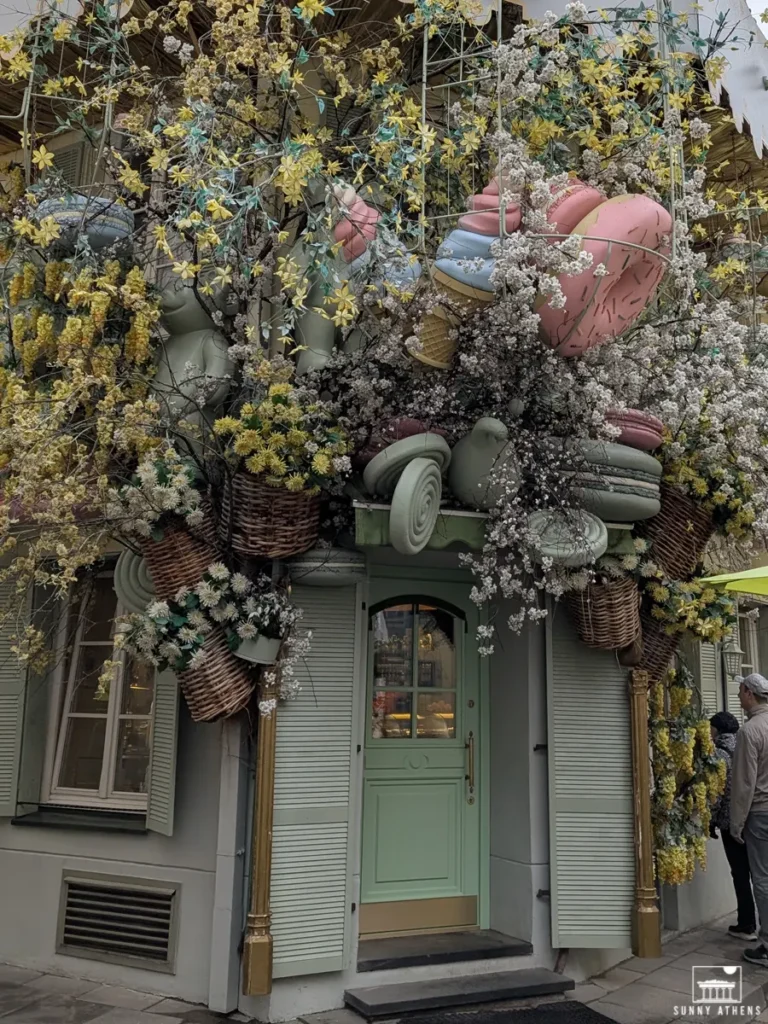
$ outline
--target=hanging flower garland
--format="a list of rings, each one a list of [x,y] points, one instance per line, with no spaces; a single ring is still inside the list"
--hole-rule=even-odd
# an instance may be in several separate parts
[[[695,705],[695,693],[692,674],[684,665],[651,687],[649,703],[649,724],[654,782],[652,797],[652,819],[657,875],[662,884],[677,885],[692,880],[697,863],[706,870],[706,847],[712,806],[725,787],[725,763],[716,757],[708,720],[702,719]]]

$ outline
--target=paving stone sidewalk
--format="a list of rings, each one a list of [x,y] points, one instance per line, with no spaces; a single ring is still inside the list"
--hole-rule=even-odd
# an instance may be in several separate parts
[[[735,923],[735,916],[729,916],[702,928],[683,934],[664,943],[662,958],[652,960],[633,958],[577,987],[568,997],[590,1005],[594,1009],[620,1024],[678,1024],[682,1021],[728,1020],[768,1022],[767,996],[768,992],[768,970],[741,962],[741,952],[749,945],[731,938],[727,932],[728,925]],[[709,1015],[693,1015],[684,1009],[692,1004],[692,966],[741,966],[743,979],[742,1008],[722,1008],[738,1012],[717,1016],[718,1007],[712,1007]],[[750,1006],[755,1012],[746,1012]]]
[[[664,944],[662,957],[654,960],[631,959],[577,987],[568,997],[590,1006],[618,1024],[672,1024],[716,1018],[768,1024],[768,970],[739,961],[744,945],[728,936],[727,927],[736,919],[728,917],[704,927],[679,936]],[[241,1014],[219,1015],[201,1006],[132,990],[0,964],[0,1024],[221,1024],[248,1019]],[[743,1009],[724,1018],[713,1011],[708,1015],[689,1015],[683,1008],[691,1006],[692,966],[741,966],[743,970]],[[300,1024],[353,1024],[360,1019],[344,1009],[306,1016]],[[495,1008],[522,1008],[521,1004],[496,1004]]]
[[[0,964],[0,1023],[5,1024],[215,1024],[248,1019],[240,1015],[223,1016],[211,1012],[205,1007],[124,988],[99,984],[74,978],[41,973],[17,967]]]

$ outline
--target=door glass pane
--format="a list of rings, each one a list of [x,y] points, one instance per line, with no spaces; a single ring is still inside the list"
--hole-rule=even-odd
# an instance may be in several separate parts
[[[372,721],[372,739],[379,739],[391,738],[396,739],[409,738],[411,734],[412,700],[412,693],[400,691],[386,691],[376,690],[373,694]]]
[[[115,792],[136,793],[147,793],[147,773],[149,762],[150,721],[123,719],[119,724],[114,788]]]
[[[87,584],[84,592],[83,629],[82,640],[89,642],[108,641],[111,637],[113,632],[117,598],[113,585],[113,578],[109,577],[98,577]]]
[[[419,687],[456,688],[455,630],[457,621],[454,616],[445,610],[420,604],[418,615],[418,677],[417,682]]]
[[[412,686],[412,671],[413,605],[404,604],[390,607],[374,615],[372,625],[374,649],[374,685],[382,687]]]
[[[419,693],[417,703],[417,737],[425,739],[455,739],[456,733],[455,713],[456,709],[456,693],[451,691]]]
[[[62,787],[98,791],[100,784],[106,727],[106,717],[100,718],[69,718],[67,725],[67,731],[58,783]]]
[[[153,666],[145,662],[140,662],[128,657],[124,668],[124,680],[122,694],[122,704],[121,713],[129,715],[150,715],[152,711],[155,670]]]
[[[109,699],[109,686],[99,686],[99,678],[102,672],[104,662],[110,658],[113,650],[112,645],[100,645],[94,646],[83,646],[79,648],[75,679],[70,708],[70,712],[93,713],[106,713]]]

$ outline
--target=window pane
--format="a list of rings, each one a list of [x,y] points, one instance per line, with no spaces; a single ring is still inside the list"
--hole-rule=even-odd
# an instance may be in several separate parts
[[[418,687],[454,688],[456,684],[456,669],[455,638],[456,620],[454,616],[441,609],[420,605],[418,618],[419,628],[418,672]]]
[[[390,607],[376,614],[373,619],[374,655],[374,684],[378,686],[412,686],[413,605],[405,604]]]
[[[133,793],[147,793],[147,774],[149,763],[150,720],[121,720],[119,724],[114,790],[118,792]]]
[[[70,709],[71,712],[92,713],[101,713],[106,714],[109,700],[109,685],[99,685],[99,679],[105,661],[111,657],[113,650],[111,645],[99,645],[79,647],[75,680]]]
[[[455,711],[456,707],[456,696],[454,692],[447,691],[440,693],[422,693],[418,694],[417,713],[417,737],[425,739],[454,739],[456,735]]]
[[[117,597],[114,589],[112,576],[104,577],[97,577],[86,584],[84,592],[83,627],[82,640],[92,642],[109,640],[112,635],[116,610]]]
[[[62,787],[89,790],[98,790],[100,785],[106,726],[106,718],[88,719],[70,718],[67,723],[67,731],[58,783]]]
[[[372,720],[372,739],[393,738],[410,738],[411,731],[412,694],[403,692],[374,691],[373,697]]]
[[[147,663],[127,658],[124,670],[124,678],[122,694],[122,714],[137,715],[150,715],[152,711],[155,669]]]

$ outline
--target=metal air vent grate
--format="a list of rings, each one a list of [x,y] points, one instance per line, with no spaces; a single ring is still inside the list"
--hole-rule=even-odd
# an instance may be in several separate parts
[[[66,873],[63,882],[57,951],[74,956],[104,960],[167,972],[173,972],[175,929],[179,886],[138,879],[84,876]]]

